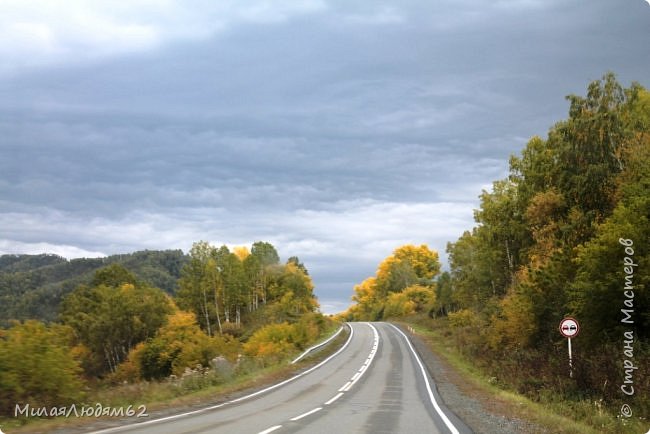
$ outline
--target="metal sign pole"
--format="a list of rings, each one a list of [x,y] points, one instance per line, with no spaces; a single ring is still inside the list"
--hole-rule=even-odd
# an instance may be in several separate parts
[[[571,342],[571,338],[568,338],[568,346],[569,360],[570,374],[570,378],[572,378],[572,351]]]
[[[561,321],[559,326],[559,330],[563,337],[567,337],[569,358],[570,378],[573,378],[572,353],[571,338],[577,336],[578,332],[579,334],[580,327],[576,319],[570,317],[566,317]]]

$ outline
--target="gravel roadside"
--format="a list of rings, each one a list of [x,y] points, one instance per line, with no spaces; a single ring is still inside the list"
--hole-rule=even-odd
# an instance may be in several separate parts
[[[489,395],[464,381],[462,376],[440,357],[432,352],[430,348],[423,339],[403,325],[395,324],[408,336],[433,379],[436,387],[446,406],[460,418],[477,434],[551,434],[551,432],[542,427],[524,420],[504,415],[498,409],[503,405]]]

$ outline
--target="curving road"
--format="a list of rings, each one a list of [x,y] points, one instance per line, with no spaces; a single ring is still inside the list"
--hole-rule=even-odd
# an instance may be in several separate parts
[[[117,432],[132,433],[178,434],[221,433],[329,433],[373,433],[407,434],[414,433],[472,433],[467,427],[443,406],[430,379],[407,338],[398,328],[386,323],[350,323],[351,333],[346,343],[339,351],[316,366],[298,376],[254,394],[210,408],[174,416],[96,432],[104,434]]]

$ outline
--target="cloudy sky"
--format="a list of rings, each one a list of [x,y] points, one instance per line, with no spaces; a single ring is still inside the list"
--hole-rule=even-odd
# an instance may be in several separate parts
[[[273,242],[284,259],[297,254],[311,272],[324,312],[346,308],[354,284],[373,274],[379,261],[402,243],[429,243],[446,265],[445,245],[473,226],[472,210],[477,207],[480,191],[506,175],[509,154],[518,153],[531,136],[545,135],[551,125],[567,116],[566,94],[584,94],[587,84],[612,70],[626,87],[634,80],[650,88],[650,5],[643,0],[442,0],[359,1],[341,0],[133,0],[126,2],[95,0],[0,0],[0,253],[56,253],[70,258],[107,255],[145,249],[189,248],[194,241],[207,240],[217,245],[248,245],[257,240]]]

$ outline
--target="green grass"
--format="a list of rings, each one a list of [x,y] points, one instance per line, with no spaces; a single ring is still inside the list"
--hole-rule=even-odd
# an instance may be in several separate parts
[[[563,434],[597,434],[601,433],[624,434],[645,434],[650,426],[649,422],[634,418],[622,421],[608,411],[599,402],[566,400],[553,393],[542,393],[538,403],[499,384],[464,355],[454,346],[449,325],[423,317],[402,317],[399,322],[412,327],[420,337],[424,338],[430,348],[467,381],[478,394],[491,400],[498,400],[500,407],[506,411],[506,415],[529,421],[552,433]]]

